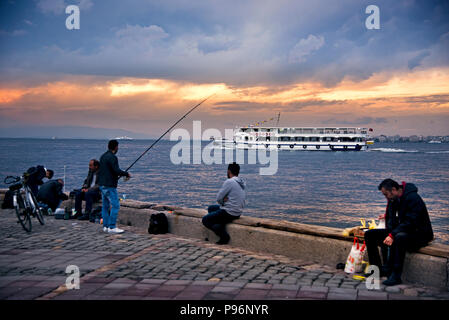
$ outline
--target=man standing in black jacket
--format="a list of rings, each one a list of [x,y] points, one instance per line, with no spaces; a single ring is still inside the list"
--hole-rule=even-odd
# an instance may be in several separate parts
[[[108,144],[108,151],[103,154],[100,159],[100,167],[97,180],[102,196],[102,207],[103,227],[103,231],[116,234],[125,232],[123,230],[116,227],[116,222],[120,206],[117,191],[117,185],[119,177],[124,176],[129,179],[131,176],[128,172],[124,171],[119,168],[118,160],[115,154],[118,152],[118,140],[110,140]]]
[[[414,251],[428,244],[434,237],[428,212],[425,204],[421,197],[417,194],[418,188],[413,184],[403,182],[401,186],[395,181],[391,179],[384,179],[378,188],[384,195],[387,199],[388,203],[385,215],[386,225],[386,229],[375,229],[369,230],[365,233],[365,237],[370,265],[376,265],[381,268],[381,276],[388,276],[387,280],[382,283],[388,286],[401,284],[401,277],[406,251]],[[381,267],[378,246],[381,246],[383,253],[388,247],[390,252],[389,257],[384,261],[385,265]]]

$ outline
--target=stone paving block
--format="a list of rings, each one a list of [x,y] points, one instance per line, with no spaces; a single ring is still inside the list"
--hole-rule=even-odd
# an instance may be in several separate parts
[[[357,298],[357,293],[339,293],[329,292],[327,298],[329,300],[356,300]]]
[[[244,286],[245,289],[262,289],[269,290],[274,286],[271,284],[253,283],[249,283]]]
[[[328,287],[324,287],[308,286],[303,286],[300,288],[300,292],[315,292],[324,293],[328,293],[329,289]]]
[[[288,298],[293,299],[291,298],[296,298],[297,292],[297,290],[285,290],[277,289],[273,289],[268,292],[267,297],[276,298]]]
[[[362,290],[363,291],[358,291],[357,299],[360,300],[388,300],[388,294],[385,292]]]
[[[225,293],[221,292],[210,292],[204,296],[204,299],[207,300],[232,300],[234,299],[236,295],[234,294]]]
[[[228,281],[221,281],[216,285],[222,287],[226,287],[243,288],[246,284],[247,286],[247,282],[235,281],[232,282]]]
[[[297,291],[300,287],[300,285],[290,284],[274,284],[272,287],[273,291],[275,289],[284,290]]]
[[[236,295],[242,290],[239,288],[222,286],[216,286],[209,292],[214,293],[224,293],[229,294]]]
[[[401,291],[400,287],[396,286],[389,286],[385,288],[385,291],[389,293],[401,293]]]

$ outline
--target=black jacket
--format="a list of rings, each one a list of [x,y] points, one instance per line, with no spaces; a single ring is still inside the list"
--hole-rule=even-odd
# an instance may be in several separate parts
[[[63,193],[63,185],[56,180],[49,180],[40,187],[37,197],[37,200],[46,204],[53,210],[55,210],[60,200],[66,200],[68,199],[67,195]]]
[[[399,233],[402,232],[415,235],[416,239],[424,242],[428,242],[432,241],[434,236],[428,212],[425,204],[421,197],[417,193],[418,189],[413,183],[403,183],[403,195],[399,198],[393,201],[389,201],[387,207],[386,216],[387,230],[394,236]]]
[[[97,182],[99,186],[111,187],[116,188],[117,186],[118,180],[120,176],[128,176],[129,174],[119,168],[118,160],[116,156],[112,153],[113,152],[109,150],[103,154],[100,159],[100,168],[98,174]]]
[[[35,185],[33,186],[38,186],[43,184],[43,183],[42,179],[46,177],[46,172],[44,167],[40,165],[39,165],[35,167],[31,167],[26,171],[28,172],[29,176],[27,180],[27,184],[30,186]]]
[[[88,174],[83,184],[82,189],[86,189],[97,190],[98,188],[98,171],[95,172],[91,170],[89,170]]]

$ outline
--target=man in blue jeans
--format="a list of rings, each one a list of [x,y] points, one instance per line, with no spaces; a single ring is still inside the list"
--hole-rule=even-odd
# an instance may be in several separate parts
[[[118,140],[110,140],[108,143],[108,151],[103,154],[100,159],[100,167],[97,180],[102,196],[102,207],[103,227],[103,231],[116,234],[125,232],[123,230],[116,227],[116,222],[120,206],[117,191],[117,185],[119,177],[124,176],[128,179],[132,176],[128,172],[124,171],[119,168],[118,160],[115,154],[118,152]]]
[[[230,237],[225,228],[226,224],[240,217],[241,214],[245,205],[246,192],[245,191],[246,186],[245,182],[242,178],[238,177],[240,169],[240,166],[234,162],[228,166],[227,174],[228,178],[223,184],[217,196],[217,201],[220,205],[213,205],[208,207],[208,214],[203,217],[202,221],[203,225],[217,234],[220,238],[217,244],[226,244],[230,242]]]

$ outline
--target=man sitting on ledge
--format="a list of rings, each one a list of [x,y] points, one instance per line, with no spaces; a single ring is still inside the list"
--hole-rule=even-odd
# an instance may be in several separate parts
[[[369,264],[379,266],[381,276],[388,276],[388,279],[382,283],[388,286],[396,285],[401,283],[401,277],[406,251],[415,251],[424,246],[433,240],[433,232],[430,220],[426,206],[423,200],[417,193],[418,189],[414,184],[403,182],[401,186],[395,181],[391,179],[386,179],[380,183],[378,188],[384,195],[387,199],[388,203],[385,215],[386,225],[386,229],[376,229],[368,230],[365,234],[365,238],[369,259]],[[390,252],[388,259],[384,254],[384,266],[381,265],[378,247],[379,245],[384,253],[388,247]]]
[[[240,216],[245,205],[245,199],[246,195],[245,188],[246,187],[245,182],[242,178],[238,177],[240,169],[240,166],[234,162],[228,166],[227,174],[228,178],[223,184],[217,196],[217,202],[221,205],[213,205],[208,207],[208,214],[203,217],[202,222],[207,228],[215,232],[220,238],[217,244],[228,244],[230,237],[225,228],[226,224],[240,217]]]

